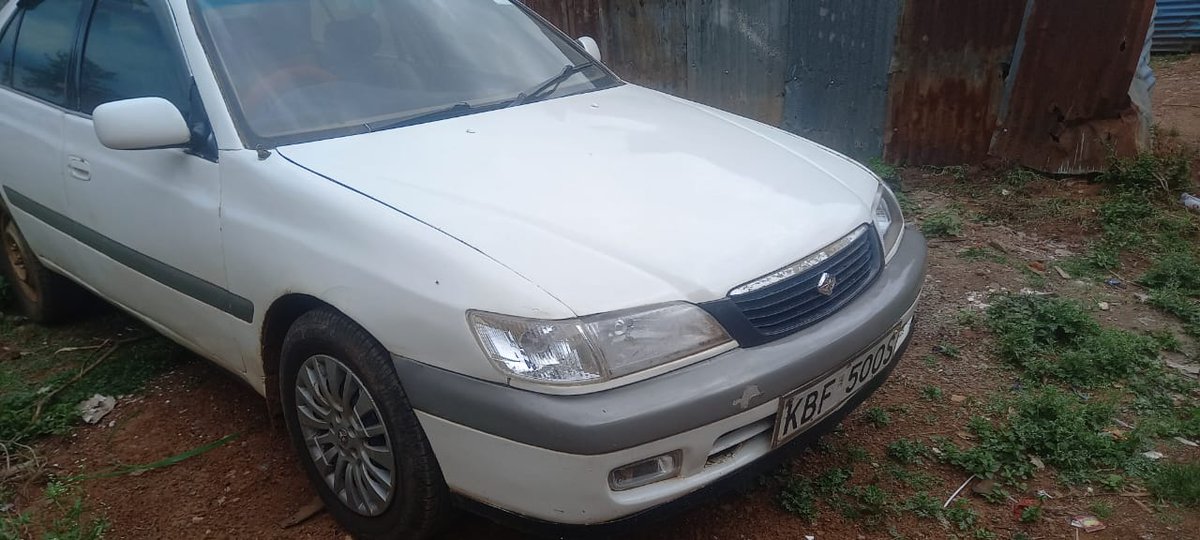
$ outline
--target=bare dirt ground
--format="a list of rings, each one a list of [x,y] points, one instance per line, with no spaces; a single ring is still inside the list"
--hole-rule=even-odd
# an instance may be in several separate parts
[[[1139,301],[1137,287],[1117,288],[1058,275],[1050,262],[1083,252],[1094,231],[1081,226],[1090,210],[1079,202],[1096,196],[1096,188],[1081,179],[1036,180],[1027,185],[1028,200],[1058,201],[1036,209],[1007,207],[1001,193],[980,193],[976,184],[963,190],[957,172],[916,170],[904,172],[906,194],[926,215],[943,208],[998,217],[1011,210],[1016,220],[964,220],[961,236],[931,242],[929,273],[913,345],[891,380],[844,424],[844,428],[788,466],[790,474],[813,477],[833,467],[849,468],[855,485],[879,485],[890,494],[907,490],[888,474],[887,445],[899,438],[969,440],[964,428],[972,415],[986,414],[990,397],[1011,388],[1016,376],[994,356],[985,332],[961,323],[965,314],[978,313],[989,292],[1033,288],[1109,307],[1094,313],[1103,324],[1140,331],[1178,327],[1177,321]],[[311,500],[312,493],[280,425],[271,424],[260,397],[217,368],[192,358],[152,383],[139,397],[125,397],[100,425],[77,428],[71,435],[44,439],[39,448],[50,474],[65,476],[99,471],[123,464],[153,462],[236,433],[233,442],[177,464],[139,474],[84,480],[86,511],[108,519],[110,538],[296,538],[339,539],[347,536],[326,513],[286,530],[279,524]],[[1034,477],[1019,498],[1043,488],[1049,494],[1040,517],[1022,524],[1008,500],[993,504],[968,491],[962,496],[979,516],[976,525],[965,531],[899,511],[872,522],[824,510],[811,522],[784,511],[777,502],[779,488],[772,485],[729,495],[638,533],[641,538],[701,539],[904,538],[988,538],[980,528],[1004,540],[1023,533],[1028,538],[1167,539],[1200,538],[1200,511],[1152,504],[1134,494],[1061,484],[1048,474]],[[1160,128],[1176,133],[1180,143],[1200,146],[1200,59],[1199,55],[1159,65],[1156,105]],[[514,539],[524,535],[474,516],[460,515],[444,537]],[[920,469],[930,477],[927,491],[941,502],[967,478],[960,468],[928,462]],[[1111,508],[1104,531],[1083,534],[1067,525],[1071,515],[1086,514],[1098,504]],[[1159,450],[1175,461],[1200,461],[1200,450],[1166,442]],[[40,485],[27,485],[16,499],[18,508],[37,507]],[[1006,259],[965,257],[969,251],[993,250]],[[882,423],[867,417],[869,408],[888,412],[892,421]],[[946,399],[930,400],[924,393],[932,386],[944,390]]]
[[[1160,60],[1155,67],[1158,82],[1153,95],[1155,114],[1161,127],[1169,131],[1176,130],[1181,139],[1195,143],[1200,142],[1200,84],[1200,55],[1195,54],[1185,57],[1169,57],[1165,60]]]

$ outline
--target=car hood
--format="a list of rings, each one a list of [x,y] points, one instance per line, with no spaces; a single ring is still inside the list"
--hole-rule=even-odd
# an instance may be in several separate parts
[[[426,223],[467,244],[535,283],[579,315],[673,300],[700,302],[723,297],[730,289],[806,256],[868,221],[878,182],[868,170],[818,145],[762,124],[632,85],[415,126],[279,148],[284,158]]]

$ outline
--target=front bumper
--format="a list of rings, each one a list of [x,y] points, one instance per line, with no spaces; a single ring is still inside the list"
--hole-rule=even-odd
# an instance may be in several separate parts
[[[912,230],[905,235],[898,253],[868,290],[829,319],[789,337],[752,349],[738,349],[651,379],[592,394],[565,396],[540,394],[473,379],[398,357],[395,366],[452,490],[484,504],[530,518],[561,524],[597,524],[618,520],[690,494],[770,453],[771,432],[780,397],[842,366],[913,314],[925,274],[926,248],[923,236]],[[608,475],[611,469],[675,450],[684,452],[681,476],[619,493],[608,488]],[[831,427],[885,379],[881,376],[813,430]]]

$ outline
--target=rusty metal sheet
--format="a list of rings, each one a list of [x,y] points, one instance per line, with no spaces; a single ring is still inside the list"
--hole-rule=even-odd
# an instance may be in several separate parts
[[[574,38],[589,36],[596,38],[604,52],[604,40],[601,30],[604,26],[601,17],[603,0],[524,0],[524,4],[531,8],[565,33]]]
[[[833,0],[793,0],[790,4],[789,28],[791,57],[786,85],[783,128],[862,160],[881,157],[888,90],[888,74],[902,0],[878,0],[871,2],[849,2]]]
[[[653,2],[643,2],[639,0],[609,0],[605,5],[604,20],[608,26],[606,34],[608,48],[604,50],[604,62],[623,78],[631,82],[680,96],[686,96],[688,88],[687,5],[686,0],[657,0]]]
[[[1018,44],[1011,90],[1002,103],[1001,124],[991,147],[992,155],[1043,171],[1069,174],[1104,170],[1109,154],[1128,155],[1136,154],[1140,121],[1128,95],[1149,29],[1155,0],[1030,0],[1031,4]]]
[[[788,3],[780,0],[749,2],[741,0],[688,0],[687,5],[687,58],[689,70],[686,96],[690,99],[774,125],[781,124],[783,107],[783,91],[787,61],[788,36],[787,31]]]
[[[889,162],[925,165],[945,165],[982,162],[987,156],[996,125],[1005,81],[1027,4],[1026,0],[992,0],[985,2],[954,0],[907,0],[903,9],[891,74],[885,140],[885,157]]]

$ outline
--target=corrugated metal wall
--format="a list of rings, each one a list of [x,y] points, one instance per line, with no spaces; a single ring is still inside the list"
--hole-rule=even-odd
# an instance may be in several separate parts
[[[1158,11],[1154,23],[1154,31],[1153,52],[1158,53],[1180,53],[1200,50],[1200,0],[1158,0]]]
[[[783,112],[783,90],[787,63],[788,35],[788,14],[786,2],[770,1],[747,2],[743,0],[691,0],[686,3],[688,76],[685,97],[774,125],[781,124]]]
[[[1093,0],[1031,0],[1032,5],[1022,30],[1014,63],[1018,66],[1010,91],[1001,104],[1001,122],[989,154],[1036,169],[1058,173],[1073,173],[1103,170],[1112,151],[1120,155],[1134,155],[1138,149],[1140,119],[1128,95],[1137,69],[1154,9],[1154,0],[1128,0],[1105,2]]]
[[[884,120],[887,115],[888,75],[901,0],[881,0],[873,2],[848,2],[837,0],[793,0],[790,4],[790,59],[783,110],[783,128],[862,160],[883,155]]]
[[[1053,172],[1078,172],[1100,168],[1110,146],[1125,155],[1137,150],[1137,113],[1128,96],[1154,5],[1154,0],[878,0],[872,1],[808,0],[527,0],[528,4],[573,36],[596,36],[608,65],[627,80],[780,126],[862,160],[883,155],[892,163],[943,165],[980,162],[994,156]]]
[[[995,128],[1005,81],[1010,72],[1013,52],[1028,0],[992,0],[985,2],[954,0],[907,0],[901,21],[890,85],[886,141],[886,159],[893,163],[940,164],[977,163],[987,158]]]
[[[627,80],[776,125],[781,124],[783,113],[783,90],[788,58],[788,5],[783,1],[752,2],[733,0],[527,0],[526,4],[573,37],[589,35],[598,40],[607,65]]]

